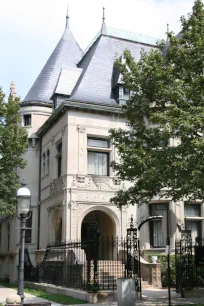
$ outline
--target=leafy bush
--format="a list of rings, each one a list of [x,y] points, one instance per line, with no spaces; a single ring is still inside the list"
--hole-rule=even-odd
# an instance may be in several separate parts
[[[158,255],[152,254],[151,256],[151,253],[148,257],[148,259],[151,263],[152,262],[151,257],[152,256],[156,256],[158,257],[157,262],[161,264],[161,278],[163,288],[168,286],[168,270],[167,255],[165,254],[156,254]],[[176,274],[175,259],[175,255],[170,255],[170,262],[171,280],[171,284],[170,282],[171,287],[175,287],[176,285]]]

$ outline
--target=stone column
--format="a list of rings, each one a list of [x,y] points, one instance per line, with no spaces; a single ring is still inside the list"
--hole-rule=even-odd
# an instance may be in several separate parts
[[[66,201],[63,201],[62,204],[62,209],[61,207],[62,215],[62,242],[65,243],[66,243]]]
[[[84,175],[85,173],[85,126],[81,125],[78,125],[78,157],[78,175]]]

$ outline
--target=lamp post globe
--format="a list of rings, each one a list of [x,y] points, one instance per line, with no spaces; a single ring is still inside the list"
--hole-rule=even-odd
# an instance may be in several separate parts
[[[18,215],[25,214],[27,215],[29,212],[31,208],[31,194],[29,189],[25,187],[22,187],[17,190],[16,198],[17,196],[17,213]]]
[[[31,208],[31,194],[29,189],[23,186],[17,190],[16,199],[17,197],[17,206],[16,208],[17,216],[20,220],[20,229],[21,233],[20,238],[21,239],[20,244],[19,262],[18,283],[18,294],[21,298],[21,305],[23,305],[24,301],[24,262],[25,242],[26,221],[26,219],[30,218],[29,217],[28,213],[30,212]]]

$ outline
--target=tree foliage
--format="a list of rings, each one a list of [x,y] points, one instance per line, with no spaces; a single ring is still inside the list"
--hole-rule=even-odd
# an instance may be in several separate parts
[[[204,199],[204,66],[204,6],[201,0],[197,0],[194,4],[192,11],[187,17],[181,17],[181,32],[176,37],[173,32],[168,33],[168,45],[163,41],[158,44],[158,48],[153,49],[148,53],[142,51],[140,60],[136,63],[127,49],[124,54],[124,61],[118,61],[117,65],[121,73],[125,87],[130,89],[133,93],[124,108],[124,115],[129,125],[126,130],[119,129],[111,131],[112,140],[119,152],[119,162],[113,162],[112,166],[122,180],[127,180],[131,182],[131,187],[126,190],[122,190],[111,200],[120,206],[128,203],[139,204],[150,202],[154,196],[165,197],[171,197],[174,201],[185,198],[189,201],[197,199]]]
[[[6,216],[10,215],[15,211],[16,197],[16,190],[19,185],[19,178],[17,174],[17,167],[24,168],[26,164],[22,157],[26,147],[27,141],[27,132],[20,124],[20,118],[18,114],[19,108],[19,99],[15,98],[9,97],[7,102],[5,102],[5,97],[0,87],[0,216]]]

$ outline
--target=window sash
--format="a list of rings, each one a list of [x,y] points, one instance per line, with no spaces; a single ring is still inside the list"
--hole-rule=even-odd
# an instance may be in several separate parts
[[[158,220],[160,221],[152,221],[151,231],[152,237],[152,246],[155,247],[165,247],[166,243],[166,233],[163,232],[162,227],[162,221]]]
[[[184,215],[187,217],[200,217],[201,215],[201,209],[200,204],[189,204],[185,203],[184,206]]]
[[[201,223],[200,221],[196,221],[186,220],[185,223],[185,227],[186,229],[191,231],[192,242],[195,243],[197,237],[201,237],[202,236]]]
[[[24,126],[30,126],[31,124],[31,115],[24,115]]]
[[[100,152],[88,151],[88,174],[91,175],[96,175],[107,176],[108,174],[108,159],[109,155],[108,153]]]
[[[87,144],[90,147],[108,148],[110,147],[109,141],[107,139],[95,138],[88,137]]]
[[[159,204],[150,204],[150,214],[153,216],[166,216],[167,209],[168,207],[168,203],[163,203]]]

